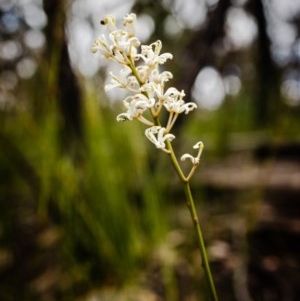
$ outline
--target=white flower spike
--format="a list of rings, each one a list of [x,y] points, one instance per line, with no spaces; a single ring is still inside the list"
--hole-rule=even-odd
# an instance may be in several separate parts
[[[165,83],[174,77],[170,71],[160,71],[160,66],[173,57],[171,53],[161,53],[162,47],[162,42],[158,40],[149,45],[143,45],[135,35],[136,29],[136,15],[131,13],[126,15],[123,20],[121,29],[117,27],[115,18],[109,15],[104,17],[100,23],[107,27],[109,40],[103,34],[96,40],[92,48],[92,53],[100,52],[105,58],[113,60],[122,67],[118,76],[110,72],[111,82],[104,87],[106,91],[117,88],[123,89],[127,91],[129,95],[123,100],[125,111],[117,116],[117,121],[126,121],[137,120],[149,127],[145,131],[146,136],[157,148],[171,154],[172,149],[166,141],[172,141],[176,136],[170,133],[179,115],[183,113],[187,114],[198,107],[195,103],[184,101],[185,94],[183,90],[179,91],[175,87],[171,87],[165,90]],[[184,154],[181,158],[181,160],[189,159],[195,167],[199,162],[202,149],[200,144],[195,144],[200,149],[198,154],[195,158],[189,154]],[[165,126],[161,125],[159,118],[164,108],[169,115]]]

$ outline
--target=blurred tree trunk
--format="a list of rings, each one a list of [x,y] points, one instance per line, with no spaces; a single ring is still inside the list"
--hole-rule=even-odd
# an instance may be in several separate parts
[[[255,83],[256,89],[256,94],[254,98],[254,107],[255,117],[254,124],[258,127],[262,127],[276,122],[280,108],[280,84],[279,71],[272,59],[270,45],[270,40],[267,31],[267,21],[262,0],[251,0],[247,6],[251,14],[255,16],[258,27],[258,36],[257,59],[256,71],[257,75]]]
[[[191,97],[191,90],[198,74],[202,68],[208,65],[214,66],[217,64],[216,59],[216,54],[214,50],[218,43],[224,35],[224,27],[227,11],[231,5],[231,0],[220,0],[216,8],[208,13],[206,25],[201,30],[196,32],[191,40],[184,49],[184,63],[182,75],[179,79],[178,83],[185,91],[187,100],[190,101]]]
[[[78,143],[81,143],[83,138],[81,114],[81,95],[79,85],[76,77],[72,69],[68,52],[67,38],[65,32],[65,21],[66,1],[60,0],[53,0],[51,1],[44,1],[44,8],[48,18],[48,23],[45,31],[47,42],[47,46],[46,55],[48,63],[48,87],[49,97],[57,99],[61,114],[61,136],[62,146],[67,149],[73,151],[78,147]]]

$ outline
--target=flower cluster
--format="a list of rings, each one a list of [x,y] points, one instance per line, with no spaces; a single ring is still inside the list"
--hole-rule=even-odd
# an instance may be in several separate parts
[[[179,114],[183,113],[187,114],[197,107],[195,103],[191,102],[186,103],[183,99],[185,95],[184,91],[180,91],[173,87],[166,89],[164,84],[174,77],[170,71],[160,71],[161,66],[168,60],[173,58],[172,53],[161,53],[162,45],[160,39],[149,45],[143,45],[135,35],[136,19],[136,15],[131,13],[125,16],[123,22],[121,30],[116,27],[116,22],[113,16],[107,16],[100,22],[108,29],[108,38],[103,34],[95,41],[92,47],[92,53],[100,52],[105,58],[113,60],[122,67],[118,75],[111,73],[111,82],[104,87],[106,91],[116,88],[124,89],[130,94],[123,101],[126,111],[117,116],[117,121],[138,120],[147,126],[145,133],[146,137],[158,148],[170,154],[170,147],[168,143],[176,137],[170,132]],[[159,116],[163,109],[169,113],[166,125],[162,126],[159,120]],[[198,160],[200,156],[200,151],[196,158],[187,154],[183,155],[182,159],[190,158],[193,165],[198,164]]]

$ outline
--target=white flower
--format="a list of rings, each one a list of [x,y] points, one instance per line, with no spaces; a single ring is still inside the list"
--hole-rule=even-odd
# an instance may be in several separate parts
[[[177,88],[171,87],[169,88],[168,88],[164,95],[164,99],[167,103],[170,99],[171,101],[176,100],[182,100],[185,95],[184,91],[182,90],[181,92],[176,89]]]
[[[120,75],[119,77],[115,76],[112,72],[110,72],[111,78],[111,83],[106,85],[105,86],[105,90],[108,91],[115,88],[121,88],[126,89],[132,92],[137,93],[139,88],[139,85],[135,76],[129,75],[132,73],[131,69],[127,66],[124,67],[124,68],[120,70]]]
[[[104,55],[105,58],[110,58],[116,61],[121,64],[127,64],[131,59],[136,60],[140,58],[136,56],[137,54],[137,48],[141,44],[137,37],[134,36],[135,30],[136,16],[133,14],[128,14],[124,19],[123,26],[124,24],[124,30],[117,30],[114,17],[109,15],[104,17],[101,21],[101,24],[106,26],[109,32],[109,37],[111,41],[110,44],[104,35],[100,35],[100,36],[94,43],[92,47],[92,52],[99,52]]]
[[[140,41],[135,37],[129,37],[129,35],[126,31],[120,30],[110,32],[109,37],[113,43],[110,47],[115,60],[119,63],[124,65],[128,64],[130,57],[133,61],[138,59],[137,54],[137,49],[140,45]]]
[[[168,112],[173,113],[180,114],[184,112],[187,114],[191,111],[197,107],[196,103],[188,102],[190,103],[185,103],[183,99],[185,95],[184,91],[182,90],[181,92],[179,91],[175,88],[171,87],[166,92],[163,97],[164,102],[163,103],[163,104]]]
[[[126,31],[128,32],[129,36],[129,37],[133,37],[135,34],[136,19],[136,15],[132,13],[131,14],[127,14],[124,18],[123,23],[123,25]]]
[[[111,32],[115,31],[117,30],[115,25],[116,23],[116,22],[114,17],[110,15],[107,15],[99,22],[103,25],[107,26],[108,31]]]
[[[168,71],[164,71],[161,73],[158,72],[160,71],[156,68],[154,69],[153,69],[150,76],[150,80],[154,82],[156,84],[161,84],[167,82],[174,77],[172,73]]]
[[[181,114],[181,113],[185,112],[185,114],[187,114],[194,109],[198,107],[197,106],[196,104],[191,102],[187,103],[186,103],[182,100],[169,100],[168,102],[164,102],[164,104],[163,104],[167,110],[168,111],[171,113]]]
[[[137,116],[142,114],[148,109],[153,107],[155,103],[155,99],[151,98],[150,99],[144,95],[142,94],[135,94],[134,96],[130,96],[125,99],[124,101],[124,105],[128,110],[133,117],[137,117]]]
[[[152,81],[141,86],[140,89],[141,92],[146,92],[149,97],[153,97],[159,99],[161,98],[163,94],[163,90],[161,85],[153,83]]]
[[[142,64],[138,66],[137,65],[136,69],[138,76],[141,82],[141,83],[145,83],[148,82],[149,72],[149,67],[145,65],[142,65]]]
[[[199,149],[197,156],[195,157],[189,154],[185,154],[181,156],[181,161],[186,161],[184,160],[189,159],[195,167],[196,166],[200,163],[200,157],[202,153],[204,146],[203,142],[199,141],[192,147],[195,149]]]
[[[182,104],[184,104],[183,98],[185,95],[184,91],[179,92],[176,88],[172,87],[167,89],[163,96],[163,105],[165,106],[166,110],[170,112],[170,113],[174,112],[179,113],[179,110]]]
[[[165,53],[160,55],[160,51],[162,47],[162,44],[160,40],[157,40],[157,41],[149,45],[142,45],[141,48],[141,54],[138,56],[140,57],[144,60],[145,64],[152,67],[158,64],[164,64],[167,60],[168,59],[172,59],[173,55],[170,53]]]
[[[156,66],[140,65],[136,68],[142,83],[149,83],[162,84],[168,81],[172,78],[173,78],[173,74],[172,73],[168,71],[163,71],[161,74]],[[139,57],[138,53],[135,57]]]
[[[140,46],[140,41],[135,37],[130,37],[127,31],[119,30],[118,31],[114,31],[109,34],[110,39],[113,41],[114,45],[114,51],[117,51],[127,53],[125,54],[129,55],[133,49]]]
[[[123,121],[137,119],[147,125],[148,125],[152,126],[154,124],[141,115],[148,109],[152,108],[155,104],[155,100],[152,98],[148,99],[145,95],[141,94],[136,94],[132,96],[129,96],[123,101],[124,105],[127,110],[125,113],[122,113],[117,116],[117,121]]]
[[[100,35],[95,41],[91,49],[92,53],[100,52],[105,58],[109,58],[113,59],[120,64],[126,65],[131,57],[134,60],[136,60],[137,48],[140,44],[140,42],[136,37],[128,38],[128,34],[124,31],[114,31],[109,34],[110,40],[114,43],[109,44],[107,40],[105,35]]]
[[[99,52],[106,58],[108,58],[112,56],[112,51],[110,45],[109,45],[105,36],[105,35],[102,34],[95,40],[93,45],[91,49],[92,52],[94,53]]]
[[[151,127],[146,129],[145,132],[146,137],[158,148],[164,150],[164,151],[169,152],[166,148],[166,146],[165,141],[167,140],[172,141],[175,137],[173,134],[167,133],[165,128],[160,126],[153,126]]]

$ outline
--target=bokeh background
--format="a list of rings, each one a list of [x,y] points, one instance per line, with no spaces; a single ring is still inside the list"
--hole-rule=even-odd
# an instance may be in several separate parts
[[[104,87],[111,64],[89,51],[94,39],[104,31],[99,22],[104,15],[112,14],[120,21],[126,13],[135,12],[138,17],[137,35],[144,44],[162,39],[164,52],[171,52],[175,58],[164,66],[173,72],[174,78],[170,84],[186,91],[186,100],[197,102],[199,109],[177,123],[175,144],[179,157],[201,138],[205,145],[201,166],[191,182],[220,300],[253,301],[298,301],[300,297],[300,198],[300,0],[100,0],[0,0],[0,301],[108,300],[121,301],[182,301],[205,300],[207,294],[194,234],[182,189],[165,154],[156,150],[144,137],[142,125],[136,122],[118,123],[114,120],[119,111],[122,95],[116,92],[104,93]]]

